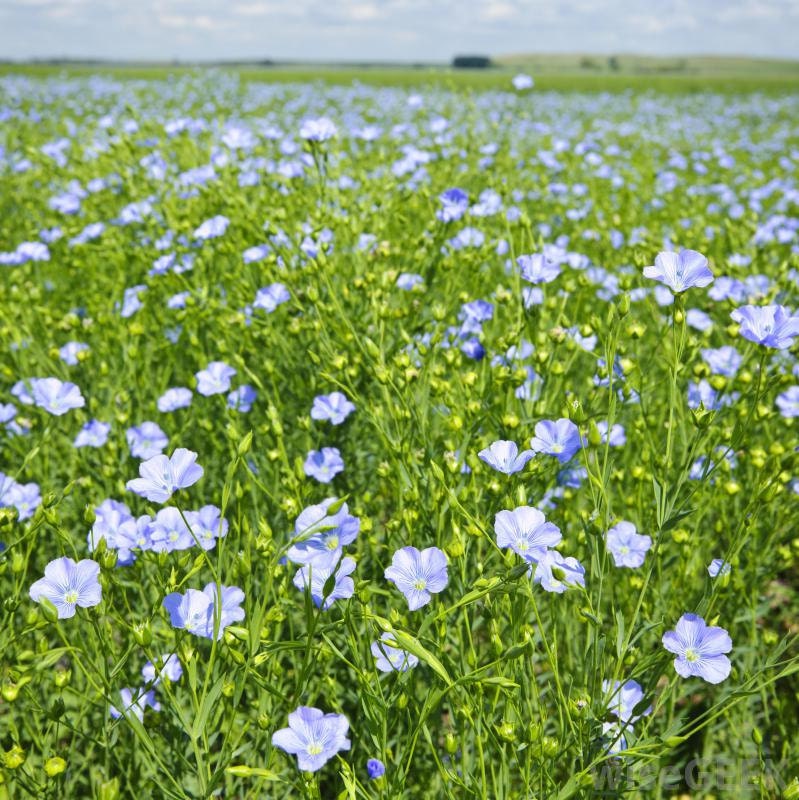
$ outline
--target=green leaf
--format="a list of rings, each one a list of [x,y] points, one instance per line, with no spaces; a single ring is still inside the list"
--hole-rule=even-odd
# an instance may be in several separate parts
[[[395,641],[386,640],[386,644],[398,647],[414,655],[429,665],[436,673],[448,686],[452,686],[453,682],[441,661],[426,648],[413,636],[407,633],[393,629],[390,632]]]
[[[192,726],[191,735],[193,739],[198,739],[201,735],[207,723],[214,706],[221,693],[225,678],[224,674],[215,682],[203,700],[201,706]]]

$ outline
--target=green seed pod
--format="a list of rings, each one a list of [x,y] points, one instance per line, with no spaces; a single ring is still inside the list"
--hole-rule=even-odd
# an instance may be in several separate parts
[[[50,777],[54,777],[65,771],[67,765],[65,760],[60,757],[50,757],[45,763],[44,767],[46,774]]]

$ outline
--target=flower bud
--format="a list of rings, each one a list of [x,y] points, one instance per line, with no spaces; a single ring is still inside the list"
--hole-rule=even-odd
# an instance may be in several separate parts
[[[142,647],[148,647],[152,641],[152,632],[148,622],[135,624],[132,630],[135,641]]]
[[[48,622],[56,622],[58,619],[58,611],[54,604],[50,600],[45,597],[42,597],[38,600],[41,613]]]
[[[245,456],[250,450],[251,448],[253,436],[253,432],[249,431],[244,437],[239,444],[237,450],[238,456],[241,457]]]

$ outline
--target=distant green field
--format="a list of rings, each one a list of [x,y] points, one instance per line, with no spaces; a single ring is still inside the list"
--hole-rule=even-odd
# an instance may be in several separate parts
[[[535,76],[537,89],[561,91],[601,91],[652,90],[681,93],[709,90],[725,92],[762,91],[778,93],[799,90],[799,62],[696,58],[685,59],[684,68],[678,69],[679,60],[665,60],[619,57],[617,70],[610,70],[607,57],[549,56],[532,56],[526,61],[521,57],[509,57],[497,67],[483,70],[454,70],[448,67],[312,65],[262,66],[239,65],[223,68],[237,70],[245,80],[284,82],[320,82],[326,84],[349,84],[357,81],[369,85],[402,86],[421,86],[439,85],[458,90],[506,89],[513,74],[522,69]],[[0,64],[0,75],[14,73],[35,76],[58,75],[73,76],[102,73],[125,79],[161,78],[216,68],[167,64],[123,65],[97,64]],[[580,66],[587,58],[596,68]]]
[[[544,54],[512,54],[494,58],[495,63],[507,68],[532,70],[537,74],[548,73],[560,74],[567,73],[619,73],[641,75],[664,75],[704,77],[741,77],[746,76],[799,77],[799,61],[721,56],[684,56],[664,57],[632,55]]]

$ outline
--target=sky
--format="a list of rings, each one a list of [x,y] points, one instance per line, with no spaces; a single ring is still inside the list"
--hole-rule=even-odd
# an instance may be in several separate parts
[[[564,53],[675,55],[708,54],[799,58],[799,0],[0,0],[0,59],[61,57],[130,60],[185,60],[266,59],[312,61],[399,61],[448,62],[455,54]]]

